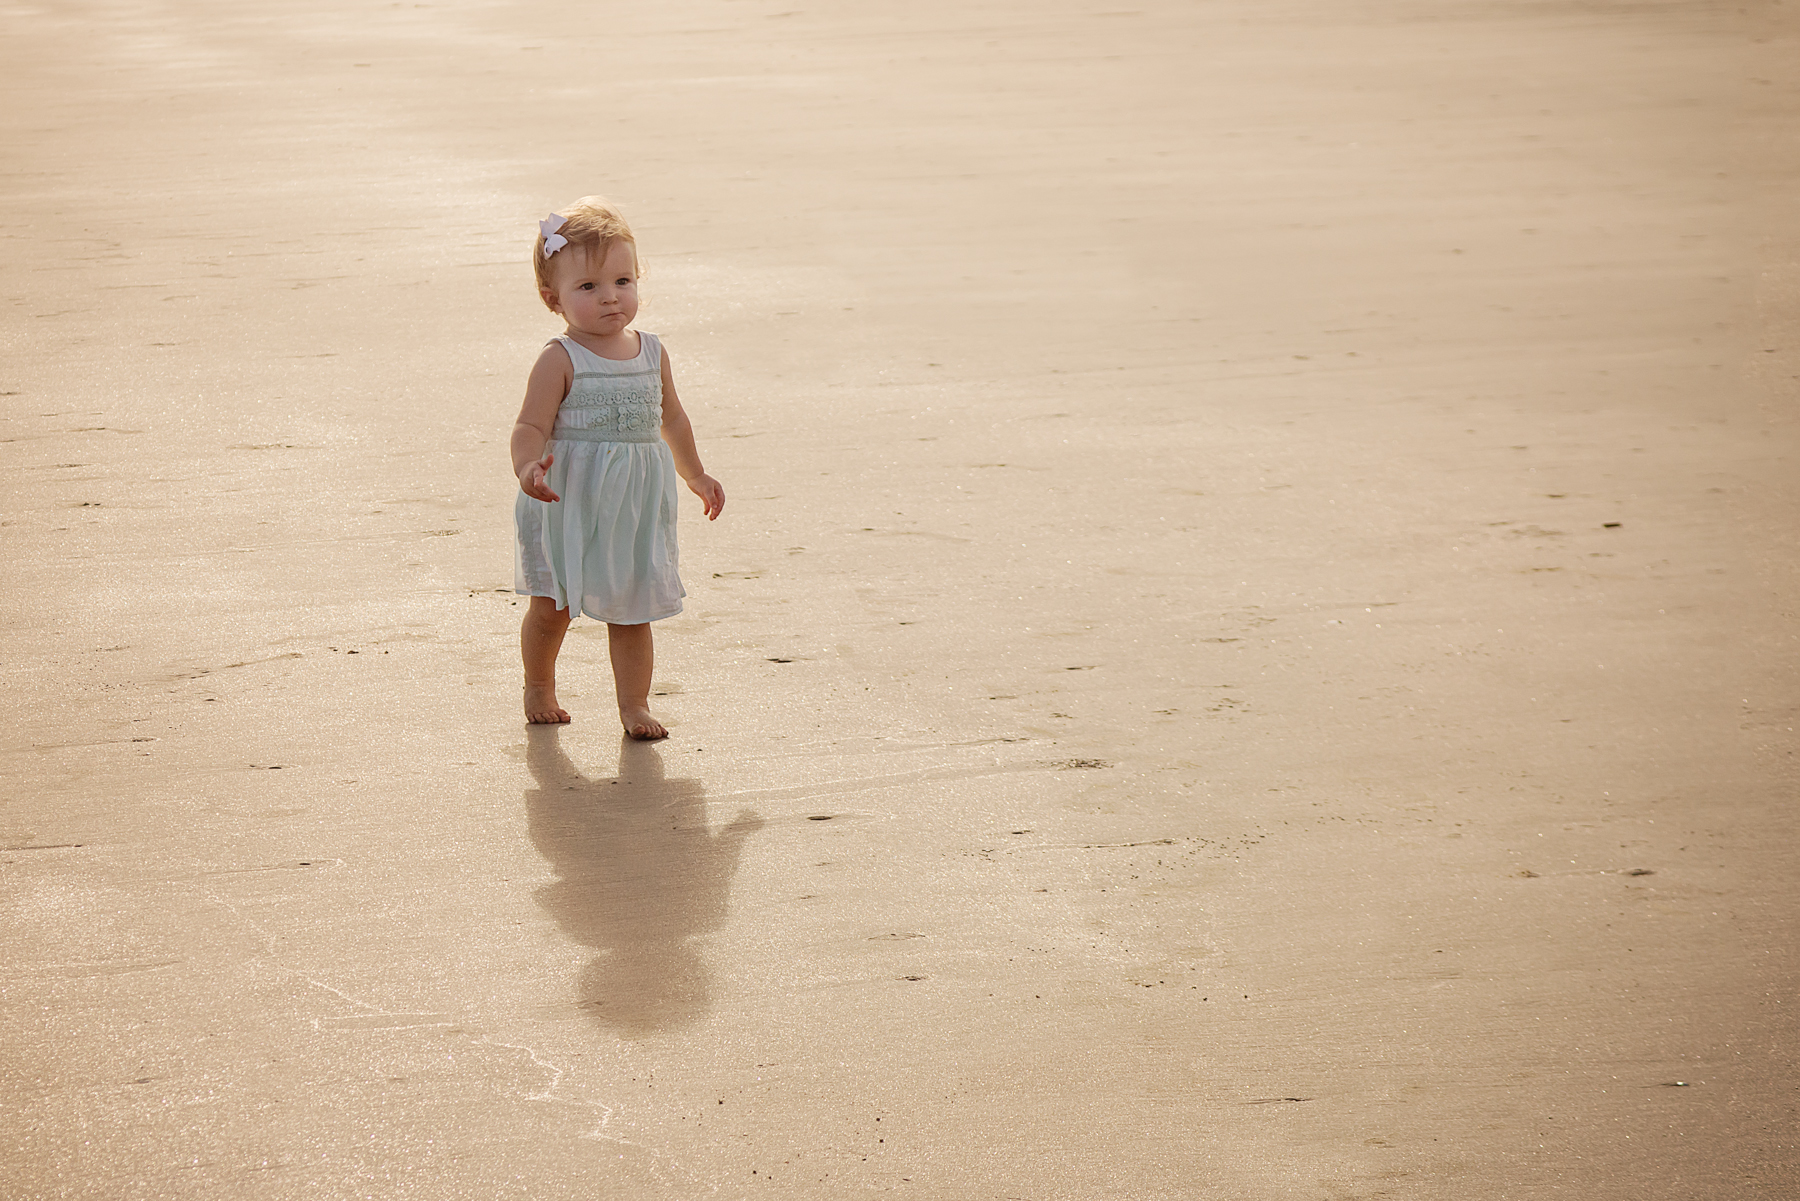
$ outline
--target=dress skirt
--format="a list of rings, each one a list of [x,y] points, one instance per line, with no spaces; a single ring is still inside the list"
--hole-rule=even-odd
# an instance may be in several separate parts
[[[515,592],[552,598],[558,606],[611,624],[640,624],[680,614],[685,593],[678,575],[677,516],[677,475],[669,447],[658,437],[644,441],[586,440],[557,436],[546,447],[555,456],[546,481],[562,501],[545,503],[519,492],[515,505]]]

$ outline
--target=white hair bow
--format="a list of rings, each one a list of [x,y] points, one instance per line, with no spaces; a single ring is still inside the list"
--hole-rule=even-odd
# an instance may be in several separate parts
[[[553,213],[539,223],[544,245],[544,255],[546,259],[552,256],[567,245],[567,239],[556,232],[567,222],[565,217]]]

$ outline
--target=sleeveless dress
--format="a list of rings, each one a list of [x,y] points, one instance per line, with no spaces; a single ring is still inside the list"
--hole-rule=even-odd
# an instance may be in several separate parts
[[[574,365],[571,387],[559,410],[547,450],[555,456],[546,481],[561,502],[542,502],[519,492],[515,504],[515,592],[553,598],[557,606],[614,624],[639,624],[680,614],[685,593],[679,578],[676,527],[678,478],[670,450],[661,438],[661,346],[655,335],[640,332],[639,356],[625,361],[602,358],[568,337],[557,337]]]

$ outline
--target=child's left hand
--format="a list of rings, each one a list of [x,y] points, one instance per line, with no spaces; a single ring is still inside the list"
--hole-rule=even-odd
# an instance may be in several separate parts
[[[709,475],[703,473],[685,481],[692,492],[702,500],[706,517],[710,520],[715,520],[722,511],[725,501],[724,490],[718,481]]]

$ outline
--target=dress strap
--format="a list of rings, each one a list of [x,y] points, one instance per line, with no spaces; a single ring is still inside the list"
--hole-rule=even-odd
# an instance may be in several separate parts
[[[574,371],[581,371],[583,362],[582,355],[593,357],[591,352],[567,336],[559,335],[550,340],[546,345],[553,343],[561,345],[570,359]]]

